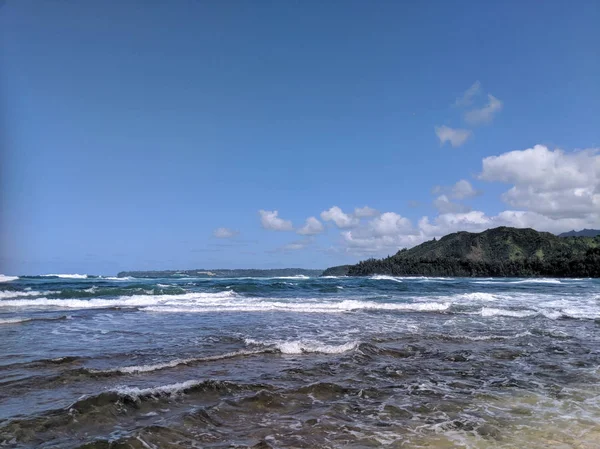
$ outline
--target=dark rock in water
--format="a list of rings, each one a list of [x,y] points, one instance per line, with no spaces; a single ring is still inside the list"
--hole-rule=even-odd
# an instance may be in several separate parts
[[[260,442],[252,446],[252,449],[272,449],[272,446],[268,444],[265,440],[261,440]]]
[[[486,423],[481,425],[476,429],[477,433],[483,437],[488,438],[496,439],[496,440],[500,439],[500,433],[499,429],[489,424]]]

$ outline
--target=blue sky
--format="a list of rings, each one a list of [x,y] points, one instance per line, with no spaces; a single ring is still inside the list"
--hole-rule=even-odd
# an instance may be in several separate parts
[[[203,2],[199,1],[155,2],[129,1],[100,2],[8,0],[0,8],[0,104],[2,115],[0,272],[7,274],[66,272],[111,273],[126,269],[270,267],[325,267],[393,253],[399,248],[462,229],[475,231],[499,225],[528,226],[553,232],[600,225],[600,82],[600,10],[595,2],[340,2]]]

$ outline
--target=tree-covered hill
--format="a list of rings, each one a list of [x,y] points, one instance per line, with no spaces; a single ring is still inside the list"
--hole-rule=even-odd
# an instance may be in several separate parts
[[[393,256],[382,259],[370,259],[349,266],[344,270],[339,267],[333,267],[324,271],[323,276],[333,273],[359,276],[376,274],[440,276],[498,276],[518,277],[541,276],[576,277],[600,277],[600,236],[593,237],[559,237],[549,233],[526,229],[499,227],[479,233],[461,232],[450,234],[438,240],[432,240],[410,249],[403,249]]]

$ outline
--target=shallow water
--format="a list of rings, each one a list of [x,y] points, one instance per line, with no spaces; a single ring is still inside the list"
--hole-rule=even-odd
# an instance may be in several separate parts
[[[304,447],[519,448],[527,447],[598,448],[600,439],[600,280],[526,279],[396,278],[385,276],[362,278],[114,279],[75,277],[20,278],[0,283],[0,446],[58,448]]]

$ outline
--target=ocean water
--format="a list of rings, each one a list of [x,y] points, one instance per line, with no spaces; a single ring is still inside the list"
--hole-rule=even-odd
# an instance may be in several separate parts
[[[239,278],[217,279],[183,278],[143,279],[57,275],[26,278],[2,277],[0,285],[0,447],[39,448],[287,448],[362,448],[366,447],[439,448],[600,448],[600,279],[492,279],[371,277],[367,278]]]

